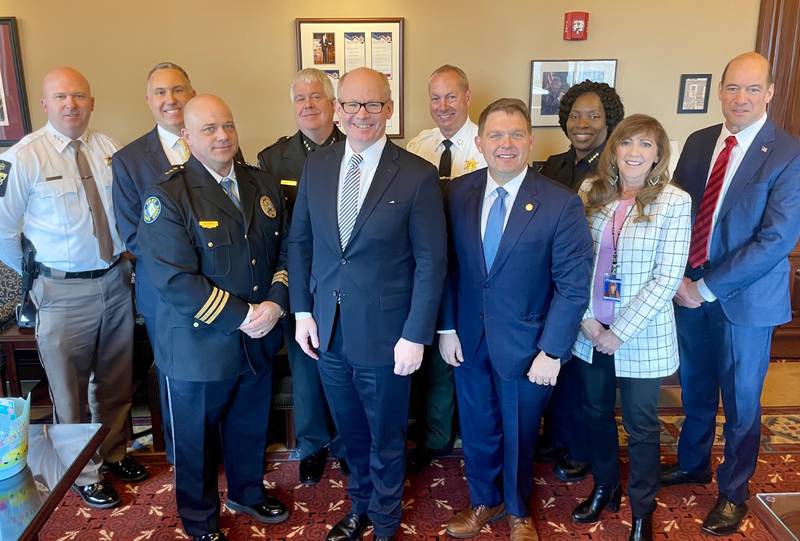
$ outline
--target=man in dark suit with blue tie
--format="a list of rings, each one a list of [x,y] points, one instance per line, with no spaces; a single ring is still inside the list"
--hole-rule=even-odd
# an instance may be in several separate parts
[[[440,297],[446,272],[446,234],[442,200],[436,168],[387,140],[384,128],[394,109],[387,78],[381,73],[361,67],[340,78],[337,110],[348,140],[316,151],[307,158],[294,207],[289,244],[290,296],[296,319],[296,340],[308,355],[316,359],[326,396],[350,466],[349,489],[353,509],[329,531],[328,541],[356,540],[371,522],[377,540],[394,540],[402,515],[401,501],[405,470],[405,443],[411,375],[422,363],[424,345],[432,343]]]
[[[756,467],[760,443],[760,397],[769,362],[773,328],[790,320],[789,279],[790,270],[788,256],[800,237],[800,143],[768,120],[766,110],[775,90],[768,60],[756,53],[746,53],[733,58],[725,68],[718,90],[725,122],[693,133],[687,140],[674,175],[677,181],[693,198],[693,224],[689,259],[684,280],[675,298],[683,408],[686,416],[680,435],[677,464],[664,466],[661,484],[708,483],[711,479],[711,456],[720,392],[726,419],[723,429],[725,442],[724,461],[717,470],[718,500],[703,522],[702,530],[713,535],[729,535],[737,531],[747,511],[748,483]]]
[[[112,160],[113,188],[113,200],[118,229],[127,250],[136,257],[135,278],[136,310],[143,316],[151,344],[155,343],[155,317],[158,295],[143,261],[137,240],[137,231],[142,213],[141,198],[144,192],[172,166],[185,163],[189,156],[189,151],[180,133],[184,125],[183,107],[195,94],[187,73],[178,65],[167,61],[155,65],[148,74],[146,101],[156,122],[155,127],[114,154]],[[169,463],[173,462],[172,432],[168,417],[162,416],[166,453]],[[159,372],[161,411],[165,413],[168,409],[164,379]]]
[[[490,104],[480,115],[477,144],[489,167],[458,178],[448,186],[446,201],[450,250],[449,272],[441,306],[439,343],[442,356],[454,369],[470,505],[449,521],[446,533],[460,539],[477,535],[485,524],[508,513],[512,541],[529,541],[539,539],[530,514],[534,451],[541,418],[563,361],[569,360],[582,317],[588,305],[593,244],[580,199],[573,192],[527,167],[533,141],[528,107],[520,100],[503,98]]]

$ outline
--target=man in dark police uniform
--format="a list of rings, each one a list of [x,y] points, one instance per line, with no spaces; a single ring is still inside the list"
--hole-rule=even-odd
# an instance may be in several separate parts
[[[234,160],[239,144],[231,111],[219,97],[204,95],[195,97],[184,107],[185,127],[181,132],[192,154],[186,164],[173,167],[145,193],[138,237],[143,256],[151,262],[152,280],[160,295],[156,315],[160,328],[156,336],[156,360],[167,380],[168,398],[174,433],[177,507],[187,533],[200,541],[225,540],[218,526],[217,449],[220,445],[228,483],[228,509],[245,513],[264,523],[284,522],[289,514],[283,503],[266,494],[262,483],[271,387],[271,361],[281,344],[281,331],[275,327],[288,305],[284,208],[277,183],[262,171]]]
[[[307,156],[317,150],[345,139],[345,135],[333,124],[335,95],[329,77],[320,70],[309,68],[298,71],[293,79],[290,88],[290,95],[294,108],[298,130],[294,135],[282,137],[275,143],[258,153],[259,166],[280,181],[289,217],[296,199],[297,185]],[[329,448],[338,459],[345,474],[349,473],[344,457],[341,440],[337,438],[323,390],[315,360],[304,353],[294,338],[295,327],[293,318],[287,318],[284,322],[286,344],[292,380],[293,410],[300,458],[299,473],[299,482],[310,486],[319,482],[323,474]]]

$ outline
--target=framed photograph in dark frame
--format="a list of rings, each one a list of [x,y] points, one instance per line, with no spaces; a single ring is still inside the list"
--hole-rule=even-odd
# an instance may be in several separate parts
[[[605,60],[531,60],[531,78],[529,94],[529,104],[532,127],[559,127],[558,112],[561,98],[570,87],[587,79],[596,82],[602,82],[614,87],[616,78],[617,59],[609,59]]]
[[[315,68],[325,72],[331,79],[336,92],[339,77],[357,67],[367,67],[384,73],[389,81],[394,107],[393,113],[386,126],[386,134],[393,138],[402,138],[404,113],[403,44],[403,18],[377,18],[337,19],[297,18],[296,25],[298,69]]]
[[[679,95],[677,109],[677,114],[702,114],[707,113],[708,109],[711,87],[712,74],[682,74],[680,78]]]
[[[27,98],[16,18],[12,17],[2,17],[0,21],[0,146],[10,146],[14,144],[31,131],[30,113]]]

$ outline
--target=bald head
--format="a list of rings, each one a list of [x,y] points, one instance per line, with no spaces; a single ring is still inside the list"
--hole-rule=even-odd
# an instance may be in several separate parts
[[[82,74],[73,68],[67,67],[61,67],[52,70],[46,74],[43,80],[41,104],[48,117],[48,122],[58,131],[70,139],[77,139],[86,131],[94,106],[94,99],[91,95],[89,82]]]
[[[761,54],[749,52],[737,56],[729,62],[724,71],[719,88],[719,95],[723,112],[728,130],[735,134],[760,120],[766,113],[767,105],[773,97],[774,87],[769,63]]]
[[[360,152],[384,137],[386,124],[393,111],[393,104],[388,80],[384,74],[367,68],[359,68],[348,73],[339,80],[339,101],[337,105],[337,112],[348,138],[348,143],[355,152]]]
[[[238,150],[238,138],[231,110],[221,98],[210,94],[201,94],[191,99],[184,108],[184,115],[185,127],[181,130],[181,134],[187,143],[193,155],[202,163],[222,176],[227,175],[230,171],[234,157]]]

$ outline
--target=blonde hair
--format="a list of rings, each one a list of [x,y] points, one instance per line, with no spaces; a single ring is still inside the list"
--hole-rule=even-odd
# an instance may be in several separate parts
[[[587,217],[591,217],[610,202],[620,199],[623,184],[619,181],[615,155],[617,149],[623,141],[637,135],[648,135],[654,139],[658,149],[658,162],[654,164],[646,179],[643,187],[635,196],[636,213],[635,222],[650,221],[649,217],[645,212],[645,207],[654,201],[667,184],[671,181],[668,168],[670,157],[669,139],[663,127],[655,118],[641,114],[635,114],[627,117],[620,122],[611,134],[599,159],[596,176],[589,179],[590,187],[581,193]]]

